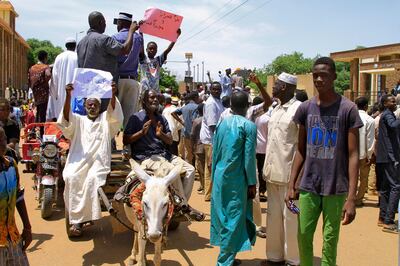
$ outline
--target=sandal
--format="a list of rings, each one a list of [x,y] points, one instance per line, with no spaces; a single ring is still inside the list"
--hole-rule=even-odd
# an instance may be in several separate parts
[[[82,236],[82,229],[81,224],[74,224],[70,227],[69,232],[71,237],[77,237]]]
[[[383,227],[382,231],[385,232],[397,234],[399,233],[399,230],[396,224],[392,224],[386,225],[387,224],[383,225]]]
[[[94,225],[94,222],[92,221],[87,221],[89,222],[85,222],[80,224],[83,230],[84,229]]]
[[[257,237],[264,238],[266,238],[266,233],[260,229],[255,231],[257,232],[256,233]]]
[[[379,219],[377,223],[378,228],[379,227],[383,227],[384,225],[383,219]]]

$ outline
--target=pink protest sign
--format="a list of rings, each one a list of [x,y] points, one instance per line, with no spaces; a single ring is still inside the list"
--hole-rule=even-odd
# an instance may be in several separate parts
[[[182,22],[183,18],[182,16],[177,15],[155,8],[150,8],[145,11],[144,18],[144,23],[140,27],[140,31],[144,33],[175,42],[178,36],[177,31],[179,29]]]

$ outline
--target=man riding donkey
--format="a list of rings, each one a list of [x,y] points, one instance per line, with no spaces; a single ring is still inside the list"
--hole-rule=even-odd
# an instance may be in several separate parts
[[[66,97],[63,111],[58,120],[58,125],[62,130],[65,137],[71,140],[69,155],[67,159],[63,174],[65,184],[64,199],[70,226],[69,236],[81,236],[84,227],[101,218],[101,209],[98,192],[98,188],[104,185],[111,166],[111,139],[118,133],[123,121],[123,114],[120,104],[115,95],[117,90],[115,83],[112,83],[112,97],[106,111],[100,114],[101,99],[88,97],[86,100],[85,105],[87,116],[82,116],[72,113],[70,106],[73,87],[70,83],[66,87]]]
[[[183,212],[189,215],[190,218],[197,221],[202,221],[205,215],[189,206],[188,201],[191,195],[194,181],[195,171],[194,167],[179,157],[171,154],[166,146],[172,144],[172,138],[168,123],[165,117],[158,113],[159,107],[158,92],[152,89],[143,91],[142,100],[142,104],[143,110],[132,115],[129,120],[124,132],[123,139],[124,145],[131,144],[131,155],[134,160],[139,163],[143,169],[153,171],[153,172],[163,170],[166,174],[176,166],[180,166],[184,174],[184,178],[177,178],[172,185],[177,194],[181,200],[180,206]]]

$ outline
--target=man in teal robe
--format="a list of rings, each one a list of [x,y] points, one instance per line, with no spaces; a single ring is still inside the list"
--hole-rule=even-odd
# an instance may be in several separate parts
[[[231,107],[234,115],[224,119],[217,127],[213,142],[212,177],[211,218],[211,226],[210,241],[211,245],[220,246],[220,252],[216,266],[233,266],[236,254],[241,251],[250,250],[255,241],[256,231],[252,215],[252,200],[255,196],[256,192],[256,136],[257,132],[256,125],[245,118],[246,112],[249,106],[247,93],[241,91],[233,94],[231,98]]]

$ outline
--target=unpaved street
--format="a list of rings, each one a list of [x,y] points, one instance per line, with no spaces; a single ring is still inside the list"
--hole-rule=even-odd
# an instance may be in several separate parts
[[[41,218],[34,196],[32,185],[31,174],[21,174],[22,183],[26,188],[26,200],[33,230],[33,241],[28,251],[28,255],[31,265],[35,266],[80,265],[127,265],[133,241],[132,233],[127,231],[113,234],[111,223],[115,221],[105,212],[103,218],[85,232],[85,237],[71,241],[65,234],[64,209],[56,210],[51,220],[46,221]],[[357,210],[357,217],[354,223],[342,228],[338,254],[338,265],[351,266],[360,265],[383,266],[393,266],[397,264],[398,235],[383,233],[380,228],[376,226],[378,209],[376,207],[377,199],[375,197],[367,201],[366,206]],[[183,265],[210,266],[215,264],[219,249],[209,245],[209,216],[203,223],[181,224],[177,231],[170,233],[168,244],[163,253],[162,265],[171,266]],[[242,265],[258,265],[265,257],[265,239],[258,238],[254,249],[250,252],[239,253],[238,258],[242,260]],[[196,181],[191,200],[191,205],[209,214],[209,207],[196,192],[198,183]],[[315,261],[318,262],[321,255],[321,228],[319,224],[315,239]],[[148,243],[148,263],[152,265],[153,246]],[[263,204],[264,220],[265,221],[266,204]],[[20,166],[21,173],[24,166]]]

